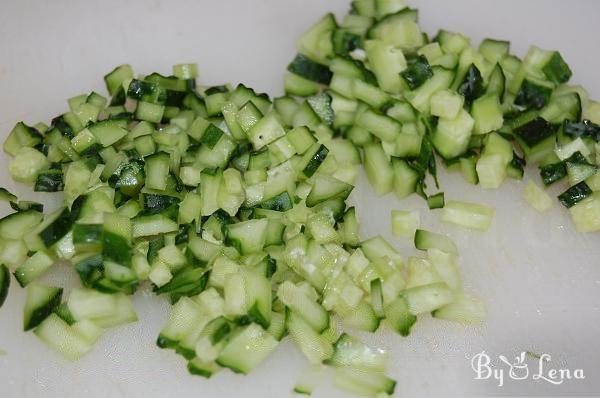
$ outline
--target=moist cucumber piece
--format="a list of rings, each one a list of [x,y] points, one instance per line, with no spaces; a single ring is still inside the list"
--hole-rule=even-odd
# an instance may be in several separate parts
[[[10,272],[8,268],[4,265],[0,265],[0,308],[1,308],[5,301],[8,294],[9,289],[10,285]]]
[[[278,346],[279,342],[271,335],[256,324],[250,324],[237,333],[227,341],[225,346],[216,361],[220,366],[226,367],[237,373],[247,374],[261,364],[272,351]]]
[[[89,289],[76,288],[72,291],[67,301],[69,309],[75,320],[79,321],[86,320],[90,320],[102,328],[108,328],[137,321],[137,316],[131,298],[123,294],[108,294]]]
[[[79,359],[91,350],[92,346],[84,336],[69,325],[57,315],[52,312],[33,332],[51,348],[60,353],[67,359],[74,361]]]
[[[416,322],[418,318],[409,311],[408,300],[404,296],[400,296],[392,302],[385,306],[384,312],[388,323],[396,332],[405,337],[409,335],[412,327]]]
[[[420,112],[424,113],[428,113],[430,109],[430,99],[435,93],[441,90],[448,89],[451,85],[455,75],[453,71],[442,68],[443,67],[432,66],[433,76],[423,84],[415,90],[410,91],[405,93],[405,97],[412,106]]]
[[[456,246],[447,236],[443,235],[420,229],[418,229],[415,234],[415,247],[420,250],[437,249],[449,253],[454,254],[458,254],[458,250]]]
[[[598,167],[588,162],[588,160],[578,151],[569,158],[565,160],[565,164],[569,181],[569,185],[573,186],[585,180],[594,175],[598,172]]]
[[[330,36],[332,31],[334,31],[338,26],[335,17],[332,13],[327,13],[298,38],[296,45],[301,54],[305,54],[318,61],[326,63],[328,58],[333,54],[333,44]]]
[[[471,229],[485,231],[489,229],[495,214],[495,209],[491,207],[483,205],[456,201],[449,201],[442,211],[440,218],[442,222],[450,223]]]
[[[445,204],[445,196],[443,192],[428,197],[427,199],[427,203],[430,210],[439,209],[444,208]]]
[[[506,76],[501,66],[497,64],[491,74],[489,78],[488,84],[486,90],[486,94],[491,95],[497,95],[501,102],[504,102],[504,98],[506,93]]]
[[[287,96],[288,95],[303,97],[307,97],[318,94],[321,88],[320,84],[314,81],[308,79],[297,74],[291,73],[286,73],[284,76],[284,90]]]
[[[394,176],[392,165],[380,144],[372,143],[364,147],[364,166],[370,183],[377,195],[381,196],[391,192],[393,188]]]
[[[570,209],[578,203],[586,199],[591,196],[593,192],[588,185],[584,182],[580,182],[580,183],[570,188],[559,196],[559,200],[565,207]]]
[[[104,147],[110,146],[114,144],[126,136],[128,132],[125,128],[122,127],[116,122],[108,120],[108,121],[97,122],[88,128],[94,137],[97,142]]]
[[[23,147],[18,150],[14,157],[9,164],[8,170],[12,178],[16,181],[26,183],[33,183],[36,181],[37,177],[40,172],[49,168],[50,164],[46,156],[42,153],[35,149],[27,147]]]
[[[432,95],[430,100],[431,112],[432,115],[451,120],[457,118],[464,104],[464,97],[461,95],[449,89],[444,90],[441,90]]]
[[[31,211],[26,211],[14,213],[5,217],[0,220],[0,236],[5,239],[21,239],[39,224],[42,220],[43,214],[37,211],[29,210]]]
[[[392,44],[404,50],[413,50],[424,45],[424,37],[417,23],[418,17],[418,11],[414,9],[404,8],[396,13],[388,15],[376,22],[368,32],[368,37],[385,41],[387,43]]]
[[[189,373],[193,375],[209,378],[220,369],[219,366],[213,363],[208,363],[204,362],[198,358],[193,358],[195,359],[190,360],[187,365]]]
[[[399,199],[403,199],[411,194],[416,192],[418,183],[421,179],[421,175],[419,171],[410,166],[404,159],[393,159],[392,163],[393,175],[393,188],[394,192]]]
[[[318,143],[314,143],[313,145],[306,150],[304,154],[300,160],[297,165],[297,169],[300,170],[305,177],[309,178],[313,176],[327,157],[329,153],[329,149],[324,145]]]
[[[361,249],[366,257],[371,261],[376,261],[384,257],[387,257],[387,259],[392,261],[398,265],[401,265],[403,262],[402,256],[398,253],[394,247],[381,236],[377,236],[361,243]]]
[[[189,298],[183,297],[173,306],[167,323],[161,331],[157,340],[157,345],[162,348],[175,348],[180,340],[182,340],[192,329],[195,323],[199,321],[202,315],[201,308],[196,302]]]
[[[270,326],[272,313],[272,290],[270,280],[267,278],[266,273],[260,274],[257,272],[249,272],[244,275],[244,284],[246,288],[246,302],[248,306],[247,318],[253,322],[260,325],[266,330],[268,330]]]
[[[146,177],[145,182],[146,187],[153,189],[162,190],[166,189],[169,171],[170,157],[168,153],[162,152],[158,152],[145,159],[145,173]]]
[[[321,334],[317,333],[304,319],[304,318],[290,310],[286,310],[286,327],[291,338],[311,363],[318,364],[332,357],[334,350],[331,342]]]
[[[27,288],[27,297],[24,309],[24,316],[23,321],[24,327],[24,331],[28,331],[35,328],[45,320],[55,309],[61,302],[63,290],[62,288],[48,286],[32,283]]]
[[[456,296],[452,303],[433,311],[432,315],[434,318],[447,320],[470,325],[477,325],[483,323],[487,317],[486,305],[481,301],[466,294],[462,293]]]
[[[277,296],[282,303],[292,311],[293,311],[304,319],[306,323],[319,333],[323,332],[329,325],[329,315],[326,310],[307,296],[292,283],[286,281],[280,285],[277,294]]]
[[[438,122],[436,130],[432,138],[433,144],[440,155],[447,159],[455,158],[465,153],[467,150],[472,133],[475,125],[475,121],[468,112],[461,110],[455,119],[450,119],[440,118]]]
[[[14,156],[17,154],[22,147],[34,147],[40,144],[42,140],[42,136],[39,131],[32,127],[26,125],[22,122],[18,122],[12,129],[4,143],[4,149],[9,155]]]
[[[456,294],[447,286],[447,284],[442,282],[414,287],[404,291],[403,294],[406,299],[410,313],[414,315],[417,315],[433,311],[443,307],[453,302]]]
[[[237,248],[241,254],[247,254],[261,252],[265,244],[268,225],[268,221],[264,219],[260,220],[251,220],[239,223],[227,225],[226,230],[227,242]]]
[[[272,312],[271,317],[271,322],[269,328],[267,329],[268,333],[272,335],[276,339],[279,341],[285,336],[286,332],[286,318],[284,314],[277,312]]]
[[[375,396],[382,393],[389,395],[393,395],[396,385],[396,381],[386,376],[379,371],[367,370],[351,367],[341,367],[335,369],[334,378],[334,385],[339,388],[360,396]]]
[[[328,67],[312,60],[308,57],[302,54],[297,54],[295,58],[288,66],[288,71],[301,77],[316,83],[325,84],[330,84],[332,74]]]
[[[486,60],[493,64],[496,64],[508,55],[510,50],[510,42],[506,41],[498,40],[487,38],[482,41],[479,47],[479,51]]]
[[[541,68],[547,79],[557,84],[565,83],[569,81],[573,74],[570,68],[561,55],[558,51],[553,52],[551,57],[548,62]]]
[[[108,259],[111,259],[120,264],[126,266],[130,266],[132,257],[131,246],[132,232],[133,228],[132,221],[128,217],[117,214],[106,213],[104,217],[104,221],[102,238],[103,256]]]
[[[112,71],[106,75],[104,77],[107,89],[110,95],[113,96],[120,90],[122,90],[122,86],[123,82],[133,78],[134,74],[132,69],[130,65],[125,64],[117,67]]]
[[[575,205],[569,209],[572,218],[578,230],[582,232],[593,232],[600,231],[600,195],[598,192],[594,192],[585,199],[581,200]]]
[[[357,306],[350,313],[345,315],[342,320],[343,324],[351,328],[372,333],[375,333],[380,326],[381,320],[377,315],[371,305],[364,300],[359,302]]]
[[[16,270],[14,274],[19,284],[20,284],[23,288],[42,275],[54,264],[55,260],[50,257],[49,255],[41,251],[35,253],[20,266]]]
[[[45,218],[43,222],[35,229],[39,231],[38,235],[45,247],[49,248],[60,240],[69,233],[73,224],[76,214],[72,213],[68,208],[64,208],[58,210]]]
[[[381,278],[377,278],[372,280],[370,284],[371,303],[374,313],[381,319],[385,318],[384,305],[383,293],[382,288],[382,282]]]
[[[256,151],[285,135],[285,131],[278,119],[275,113],[269,113],[261,119],[247,132],[249,139],[252,143]]]
[[[41,171],[37,176],[36,181],[34,187],[34,192],[59,192],[64,190],[65,184],[63,180],[63,174],[62,170],[49,170],[45,171]]]
[[[376,370],[384,372],[387,366],[388,358],[388,353],[382,350],[370,348],[357,338],[343,332],[334,345],[334,353],[332,357],[324,362],[328,365],[336,367],[349,367]]]
[[[309,98],[305,101],[309,104],[312,109],[319,117],[324,124],[329,125],[333,125],[334,113],[331,105],[332,101],[331,97],[328,93],[325,92]]]
[[[198,295],[204,290],[207,284],[209,276],[208,272],[201,268],[185,267],[174,274],[172,279],[167,283],[154,290],[155,294],[169,294],[171,299],[171,303],[176,303],[180,298],[185,296],[189,297]]]
[[[7,202],[17,202],[18,200],[17,196],[16,196],[10,192],[6,189],[2,187],[0,187],[0,200]]]
[[[313,207],[328,200],[335,199],[346,199],[352,191],[354,187],[333,177],[328,176],[324,174],[316,174],[312,188],[307,198],[306,203],[307,207]]]
[[[314,145],[316,141],[313,134],[307,127],[301,126],[302,127],[297,127],[289,131],[286,136],[293,146],[297,154],[302,155]]]
[[[524,192],[524,196],[527,202],[534,208],[539,212],[545,212],[553,207],[553,201],[551,197],[544,191],[533,181],[529,181],[526,186]]]
[[[391,44],[386,43],[380,40],[367,40],[364,45],[371,65],[380,87],[385,91],[392,93],[401,93],[403,86],[400,74],[407,68],[407,63],[404,55],[402,51]]]
[[[472,106],[471,113],[474,120],[474,127],[473,134],[485,134],[490,132],[499,130],[503,126],[504,120],[499,97],[494,94],[487,94],[474,101]]]
[[[384,141],[390,142],[394,142],[401,129],[401,125],[394,120],[384,115],[379,114],[369,109],[359,115],[356,121],[356,125],[365,129]]]
[[[413,90],[421,86],[425,81],[429,79],[433,76],[433,72],[426,57],[422,55],[417,56],[409,58],[407,64],[407,68],[401,74],[411,90]]]

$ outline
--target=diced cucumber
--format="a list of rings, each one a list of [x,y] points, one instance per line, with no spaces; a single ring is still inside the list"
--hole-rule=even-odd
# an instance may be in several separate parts
[[[10,272],[8,268],[4,265],[0,265],[0,308],[1,308],[5,301],[8,294],[9,289],[10,285]]]
[[[361,396],[375,396],[379,393],[393,394],[396,386],[396,382],[378,371],[372,371],[350,367],[342,367],[335,370],[334,381],[334,385],[342,389]]]
[[[195,323],[199,322],[202,315],[201,309],[197,303],[191,299],[186,297],[183,297],[174,305],[166,325],[161,331],[157,340],[157,345],[162,348],[175,348],[179,341],[185,337],[191,330],[194,326]]]
[[[369,347],[356,338],[344,333],[343,333],[336,342],[334,346],[334,353],[332,357],[326,361],[326,364],[337,367],[348,367],[368,369],[384,372],[387,367],[388,361],[388,353],[380,349],[373,349]]]
[[[418,229],[415,234],[415,247],[420,250],[426,250],[434,248],[449,253],[454,254],[458,254],[458,250],[456,246],[447,236],[423,230]]]
[[[550,196],[545,192],[534,182],[530,180],[527,184],[524,191],[524,196],[526,201],[535,209],[539,212],[545,212],[549,210],[553,207],[553,202]]]
[[[15,277],[21,286],[24,287],[45,273],[55,262],[48,254],[40,251],[36,253],[22,264],[14,273]]]
[[[227,241],[239,250],[243,254],[256,253],[262,251],[266,241],[266,236],[268,225],[268,221],[263,219],[261,220],[251,220],[235,224],[231,224],[226,226]]]
[[[434,311],[451,303],[454,301],[455,295],[449,287],[444,283],[434,283],[434,284],[419,286],[404,291],[403,294],[406,299],[410,313],[416,315]]]
[[[92,344],[80,333],[70,326],[56,314],[50,314],[33,332],[51,348],[60,353],[66,358],[73,361],[77,360],[89,352],[92,348]]]
[[[322,332],[329,326],[329,314],[320,305],[313,301],[303,293],[294,285],[290,282],[285,282],[279,286],[277,294],[278,298],[291,310],[303,318],[305,322],[313,328],[318,333]]]
[[[484,322],[487,317],[487,312],[484,303],[477,299],[462,293],[455,297],[453,302],[432,312],[433,317],[465,324],[480,324]]]
[[[483,205],[456,201],[449,201],[441,212],[440,220],[443,222],[450,223],[472,229],[483,231],[488,230],[495,214],[495,209],[491,207]]]
[[[27,287],[27,297],[24,310],[24,330],[28,331],[35,328],[43,322],[54,310],[60,303],[61,301],[63,290],[62,288],[52,287],[33,283]]]
[[[41,222],[44,214],[32,210],[28,211],[14,213],[5,217],[0,220],[0,236],[5,239],[21,239]]]
[[[278,345],[278,341],[256,324],[251,324],[247,326],[228,341],[217,359],[217,363],[221,366],[226,367],[237,373],[247,374],[263,362],[266,358]]]
[[[311,363],[316,364],[320,363],[332,357],[334,349],[331,343],[325,337],[314,330],[300,315],[288,310],[286,313],[286,321],[287,329],[292,339]]]

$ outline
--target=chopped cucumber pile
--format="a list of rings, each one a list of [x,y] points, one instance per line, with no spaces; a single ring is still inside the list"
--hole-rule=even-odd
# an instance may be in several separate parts
[[[507,177],[522,180],[526,163],[539,167],[542,181],[547,186],[563,179],[566,183],[559,200],[570,212],[578,229],[583,232],[600,231],[600,196],[596,178],[600,161],[600,103],[592,101],[583,87],[568,85],[572,72],[559,52],[532,47],[523,59],[511,54],[509,42],[491,39],[484,40],[476,48],[465,35],[442,30],[431,38],[418,26],[418,11],[407,7],[403,0],[353,0],[351,12],[338,22],[332,14],[327,14],[300,37],[297,43],[298,54],[290,64],[285,78],[286,102],[284,120],[292,126],[303,125],[315,128],[323,123],[362,150],[366,174],[375,192],[381,195],[393,192],[400,198],[415,193],[426,199],[431,210],[445,205],[437,177],[438,158],[449,170],[459,171],[469,183],[492,189],[500,187]],[[550,205],[529,186],[526,196],[537,208],[547,209]],[[322,106],[324,96],[330,104],[325,111]],[[485,223],[475,227],[471,221],[467,227],[483,229]],[[308,97],[298,102],[292,98]]]
[[[288,335],[312,365],[294,387],[297,392],[311,393],[321,366],[334,368],[334,383],[362,395],[392,394],[396,382],[386,376],[387,355],[346,334],[344,330],[375,332],[383,325],[406,337],[420,315],[440,311],[444,318],[470,324],[483,316],[481,305],[464,306],[456,246],[447,237],[419,229],[419,214],[396,213],[395,233],[415,239],[417,249],[428,251],[425,257],[405,259],[382,237],[361,240],[356,209],[347,205],[363,156],[353,141],[339,136],[331,125],[335,116],[328,93],[313,97],[300,106],[291,98],[272,99],[243,85],[208,87],[196,86],[196,65],[175,65],[172,77],[156,73],[136,78],[130,66],[121,65],[105,77],[110,99],[94,93],[69,99],[69,111],[53,119],[50,126],[17,124],[4,147],[14,157],[9,168],[14,179],[32,184],[37,192],[64,191],[64,206],[46,215],[40,205],[21,201],[5,189],[0,193],[16,212],[0,220],[0,235],[3,239],[0,300],[5,298],[12,271],[19,285],[28,289],[23,326],[70,360],[89,352],[104,330],[138,320],[130,297],[144,284],[172,302],[171,316],[157,338],[157,345],[185,357],[190,374],[209,377],[225,368],[245,375],[258,367]],[[71,290],[41,284],[38,280],[58,263],[67,262],[80,277],[81,287]],[[364,148],[368,169],[376,176],[387,158],[379,144]],[[431,198],[431,207],[443,207],[443,194]],[[378,126],[380,116],[374,112],[364,123]],[[403,160],[394,167],[410,172],[410,165]]]
[[[64,192],[64,205],[48,214],[40,203],[21,200],[2,187],[0,196],[15,212],[0,220],[0,306],[5,301],[12,273],[20,286],[28,290],[22,326],[72,361],[86,354],[106,330],[138,320],[131,296],[144,285],[171,301],[171,314],[155,343],[184,357],[189,373],[207,378],[224,369],[247,375],[260,365],[288,335],[311,364],[293,387],[297,393],[312,394],[327,367],[332,368],[334,384],[359,396],[384,397],[393,394],[396,382],[387,376],[388,358],[383,350],[371,349],[346,331],[374,332],[384,327],[408,337],[419,317],[430,313],[436,318],[469,324],[482,323],[486,312],[482,302],[463,291],[457,247],[447,236],[421,229],[419,212],[393,211],[392,224],[394,236],[411,238],[423,255],[406,259],[380,236],[362,240],[359,233],[357,209],[347,206],[361,163],[376,194],[395,193],[400,199],[415,193],[427,199],[429,209],[439,209],[442,221],[477,230],[488,230],[496,211],[486,206],[450,200],[439,189],[437,157],[448,167],[459,170],[469,183],[497,189],[507,177],[522,179],[526,162],[539,165],[544,185],[567,179],[570,186],[559,198],[581,231],[600,231],[600,182],[597,174],[600,157],[600,104],[590,101],[582,88],[566,85],[572,73],[559,53],[532,48],[523,60],[509,54],[509,43],[487,39],[475,50],[465,36],[441,30],[433,41],[418,27],[418,11],[406,7],[402,0],[356,0],[341,24],[329,13],[298,39],[298,54],[285,77],[286,96],[272,99],[243,85],[199,86],[196,64],[174,65],[172,75],[135,75],[130,65],[121,65],[104,77],[110,98],[94,92],[68,99],[69,110],[44,124],[17,123],[4,143],[4,151],[13,157],[8,170],[14,180],[32,185],[35,192]],[[58,263],[68,263],[79,276],[82,286],[74,289],[42,284],[39,280]],[[553,202],[541,188],[530,182],[525,191],[526,200],[540,212],[549,209]]]

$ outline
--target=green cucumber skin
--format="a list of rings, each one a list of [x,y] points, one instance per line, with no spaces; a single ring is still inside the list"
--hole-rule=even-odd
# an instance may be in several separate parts
[[[46,247],[50,247],[64,237],[70,230],[73,223],[73,218],[70,211],[66,207],[55,221],[45,228],[39,235]]]
[[[585,182],[582,182],[570,188],[558,197],[560,202],[567,208],[570,208],[574,206],[578,203],[590,196],[593,192],[590,188]]]
[[[18,200],[17,196],[16,196],[6,189],[7,188],[0,187],[0,200],[3,200],[9,202],[15,202]]]
[[[515,129],[515,133],[529,146],[532,147],[538,144],[547,138],[555,134],[558,129],[558,126],[552,125],[544,119],[539,117]]]
[[[73,227],[73,244],[99,244],[102,242],[103,226],[99,224],[75,224]]]
[[[523,83],[515,100],[515,104],[526,107],[528,109],[541,109],[548,103],[552,94],[552,89],[538,85],[526,79]]]
[[[329,149],[322,144],[303,171],[303,174],[307,177],[312,177],[319,167],[323,162],[329,153]]]
[[[320,64],[299,53],[288,67],[289,71],[310,80],[323,84],[328,84],[331,80],[332,74],[328,67]]]
[[[427,80],[433,76],[433,72],[426,57],[421,55],[421,56],[416,57],[408,60],[408,68],[400,74],[407,83],[411,90],[413,90],[419,87]]]
[[[34,329],[46,319],[49,315],[53,313],[56,308],[60,305],[62,299],[63,289],[61,288],[56,290],[56,292],[45,305],[33,311],[29,320],[24,326],[24,331],[28,331]]]
[[[103,249],[103,255],[107,258],[109,258],[122,265],[127,266],[131,265],[132,252],[130,244],[126,239],[119,235],[105,230],[102,235]]]
[[[48,171],[40,173],[37,178],[34,188],[34,192],[59,192],[64,190],[63,174],[62,170],[48,170]]]
[[[205,131],[200,141],[211,149],[213,149],[224,134],[222,130],[213,124],[210,124],[208,128]]]
[[[288,192],[287,191],[273,198],[267,200],[261,203],[261,208],[271,210],[282,212],[289,210],[294,206]]]
[[[10,272],[6,266],[4,265],[0,265],[0,307],[2,307],[7,297],[10,286]]]
[[[203,377],[207,379],[211,378],[213,374],[214,373],[203,369],[200,369],[192,364],[193,363],[189,362],[187,368],[188,366],[188,370],[191,375],[199,376]]]

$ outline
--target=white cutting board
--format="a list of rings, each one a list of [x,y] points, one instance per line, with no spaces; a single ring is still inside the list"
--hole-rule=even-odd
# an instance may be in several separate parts
[[[382,233],[407,256],[416,254],[410,242],[393,239],[390,232],[389,210],[421,208],[425,227],[450,234],[461,249],[461,265],[467,289],[482,297],[490,307],[487,327],[473,329],[424,317],[415,327],[412,335],[406,339],[392,334],[365,336],[365,340],[390,350],[392,359],[392,376],[398,380],[397,397],[496,396],[590,396],[600,394],[600,235],[578,235],[561,206],[546,215],[536,214],[522,199],[523,182],[508,181],[499,191],[486,191],[466,185],[458,175],[440,176],[447,197],[497,206],[497,214],[490,232],[482,234],[438,224],[438,213],[426,211],[423,201],[415,198],[400,202],[392,197],[376,199],[362,178],[353,196],[361,217],[363,237]],[[1,0],[0,5],[0,136],[5,137],[17,120],[32,124],[66,111],[66,98],[94,89],[104,93],[102,76],[116,65],[130,62],[138,73],[169,73],[172,63],[198,62],[203,85],[242,81],[255,88],[278,96],[282,91],[281,77],[294,52],[294,39],[329,9],[340,15],[349,7],[349,1],[289,0],[146,0],[67,1]],[[68,363],[42,345],[34,335],[21,332],[24,293],[14,282],[7,301],[0,311],[0,347],[8,353],[0,358],[0,396],[4,398],[41,397],[204,397],[287,397],[305,361],[288,341],[248,378],[223,372],[209,381],[188,375],[183,360],[171,352],[159,350],[153,343],[167,316],[168,304],[144,292],[135,296],[140,322],[106,333],[92,353],[77,363]],[[593,97],[600,98],[600,56],[598,52],[600,1],[573,1],[414,0],[411,5],[420,7],[423,26],[432,35],[441,27],[471,35],[475,43],[488,36],[512,40],[514,49],[521,57],[531,43],[560,50],[575,72],[575,82],[586,85]],[[497,365],[500,353],[512,359],[522,351],[551,354],[553,367],[583,369],[586,380],[569,380],[558,386],[542,381],[508,381],[500,388],[495,381],[474,380],[470,357],[485,350]],[[29,199],[43,200],[28,188],[12,183],[5,170],[0,176],[0,185]],[[314,396],[331,398],[348,396],[325,385]],[[47,277],[49,281],[77,280],[64,268]],[[0,154],[1,169],[6,170],[8,159]],[[538,182],[534,169],[527,173]]]

